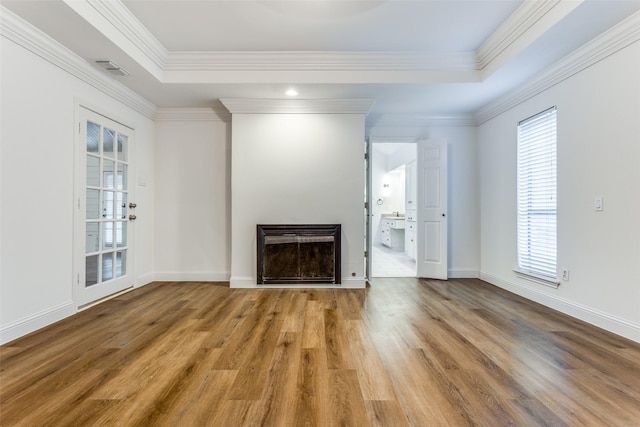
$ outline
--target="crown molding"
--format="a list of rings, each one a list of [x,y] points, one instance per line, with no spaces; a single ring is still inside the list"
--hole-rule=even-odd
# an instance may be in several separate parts
[[[228,122],[230,121],[231,117],[230,113],[222,106],[218,108],[158,108],[154,119],[157,121],[205,121]]]
[[[274,71],[297,71],[320,70],[348,71],[355,70],[388,71],[452,70],[459,71],[475,71],[476,62],[474,53],[441,54],[437,55],[417,52],[341,52],[337,51],[311,52],[298,51],[294,52],[273,51],[265,52],[237,52],[169,52],[164,69],[168,71],[204,70],[217,71],[225,70]]]
[[[403,127],[408,127],[421,128],[439,126],[474,126],[477,124],[473,115],[469,114],[437,115],[417,115],[395,114],[386,114],[382,115],[367,115],[366,124],[368,128]]]
[[[159,68],[163,70],[168,55],[168,51],[157,39],[120,0],[91,0],[90,5],[103,15],[113,26],[130,40]]]
[[[277,99],[220,99],[223,105],[233,114],[363,114],[367,115],[376,100],[369,99],[317,99],[299,100]]]
[[[560,3],[560,0],[525,0],[481,45],[476,51],[476,60],[478,69],[484,69],[510,46],[523,37],[529,29],[539,21],[544,16]]]
[[[637,12],[559,61],[545,71],[518,88],[509,92],[503,96],[479,109],[474,114],[476,124],[484,123],[576,74],[588,68],[611,55],[640,40],[640,12]]]
[[[17,44],[36,55],[104,93],[152,120],[156,110],[156,106],[130,89],[118,82],[104,75],[79,56],[9,10],[0,5],[0,35]]]

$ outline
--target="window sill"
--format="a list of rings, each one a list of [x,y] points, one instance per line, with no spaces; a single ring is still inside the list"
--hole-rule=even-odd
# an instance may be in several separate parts
[[[556,289],[559,287],[560,283],[557,278],[552,278],[544,277],[520,270],[514,269],[514,271],[518,277],[540,284],[546,286]]]

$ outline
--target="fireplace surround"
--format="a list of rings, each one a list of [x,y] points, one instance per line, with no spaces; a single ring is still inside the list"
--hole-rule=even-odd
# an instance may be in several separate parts
[[[257,224],[257,285],[282,284],[341,284],[341,278],[341,224]]]

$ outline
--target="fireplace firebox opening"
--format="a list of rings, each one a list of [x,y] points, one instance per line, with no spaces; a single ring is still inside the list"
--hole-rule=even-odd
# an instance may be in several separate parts
[[[317,224],[275,225],[257,224],[257,284],[341,284],[340,262],[341,258],[341,224]]]

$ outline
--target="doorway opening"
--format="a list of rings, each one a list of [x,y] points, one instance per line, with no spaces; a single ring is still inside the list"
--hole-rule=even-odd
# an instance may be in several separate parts
[[[374,142],[371,146],[370,166],[371,180],[370,186],[371,208],[370,212],[371,266],[371,277],[417,277],[416,262],[416,143]]]

